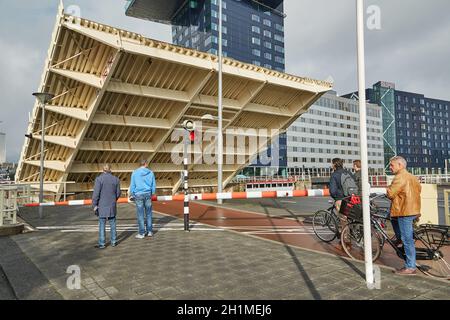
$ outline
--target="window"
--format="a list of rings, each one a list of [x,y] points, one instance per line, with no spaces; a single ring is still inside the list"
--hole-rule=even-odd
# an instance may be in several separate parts
[[[268,64],[264,64],[264,67],[270,69],[272,69],[272,65]]]
[[[272,55],[271,54],[266,52],[265,54],[264,52],[264,58],[268,59],[269,60],[273,59],[272,58]]]
[[[264,43],[264,47],[269,48],[267,49],[272,49],[272,44],[269,42],[265,41]]]
[[[284,58],[277,56],[275,56],[275,60],[276,62],[284,64],[285,61]]]
[[[284,48],[278,45],[276,45],[274,46],[275,50],[276,51],[282,53],[286,52],[285,51]]]
[[[280,35],[276,34],[274,36],[275,41],[276,40],[282,42],[284,42],[284,37]]]
[[[254,32],[260,34],[260,28],[256,26],[252,26],[252,32]]]
[[[264,18],[263,23],[265,26],[271,27],[271,21],[267,19],[265,19]]]
[[[261,65],[260,61],[255,60],[251,63],[258,66],[262,66]],[[296,138],[296,137],[294,137],[293,139],[295,142]]]
[[[258,15],[252,14],[252,21],[260,22],[260,17]]]
[[[267,30],[264,30],[263,35],[267,37],[271,38],[272,36],[271,32]]]
[[[276,31],[277,30],[283,32],[284,31],[284,27],[283,26],[279,24],[275,24]]]
[[[261,57],[261,53],[260,50],[256,49],[252,49],[252,54],[259,57],[260,55]]]
[[[259,45],[260,45],[261,42],[259,38],[252,37],[252,44]]]

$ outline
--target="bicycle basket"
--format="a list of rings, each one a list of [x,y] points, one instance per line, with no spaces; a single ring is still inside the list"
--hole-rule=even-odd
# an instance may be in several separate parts
[[[356,209],[355,206],[359,206],[361,209],[361,201],[360,197],[353,195],[350,197],[348,197],[342,200],[341,206],[340,213],[348,217],[353,219],[352,216],[356,218],[358,214],[357,211],[359,211],[357,207]],[[352,211],[356,210],[356,213]],[[362,217],[362,212],[361,215]]]
[[[354,204],[349,211],[348,218],[355,221],[362,222],[363,218],[363,213],[361,204]]]

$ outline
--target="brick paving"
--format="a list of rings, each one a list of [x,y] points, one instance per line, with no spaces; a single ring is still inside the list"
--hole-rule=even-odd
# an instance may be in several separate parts
[[[44,208],[44,219],[39,219],[35,208],[22,209],[20,214],[23,219],[38,230],[15,236],[0,238],[0,299],[92,299],[107,300],[112,299],[179,300],[266,299],[270,300],[377,299],[450,299],[450,287],[447,282],[421,276],[403,277],[395,275],[388,268],[381,268],[381,289],[368,290],[364,278],[364,264],[343,258],[307,250],[193,222],[190,233],[183,231],[183,220],[154,213],[155,234],[154,238],[134,239],[136,232],[134,206],[120,204],[118,224],[119,245],[101,250],[93,248],[97,240],[97,221],[90,208],[58,207]],[[79,266],[81,273],[81,288],[72,290],[66,285],[71,274],[66,271],[71,266]]]

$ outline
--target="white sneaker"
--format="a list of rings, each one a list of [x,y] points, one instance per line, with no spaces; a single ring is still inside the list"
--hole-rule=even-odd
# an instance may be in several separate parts
[[[146,236],[139,234],[134,237],[138,239],[142,239]]]
[[[147,237],[152,237],[153,235],[153,233],[152,232],[148,232],[147,235]]]

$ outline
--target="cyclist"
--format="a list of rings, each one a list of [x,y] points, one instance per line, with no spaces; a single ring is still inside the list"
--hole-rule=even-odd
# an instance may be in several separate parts
[[[332,158],[332,166],[333,172],[330,178],[330,193],[331,197],[335,200],[335,207],[337,212],[340,213],[341,209],[342,200],[345,198],[358,193],[357,186],[353,176],[350,171],[343,168],[343,159],[339,158]],[[345,225],[347,220],[345,216],[341,215],[340,220],[341,231]]]
[[[390,159],[390,170],[394,173],[395,177],[392,183],[387,189],[387,197],[392,200],[390,210],[392,225],[397,238],[402,240],[406,258],[404,267],[395,271],[396,274],[403,275],[412,275],[416,274],[416,253],[413,234],[413,222],[420,216],[421,204],[421,186],[417,179],[406,170],[407,164],[406,160],[400,156],[396,156]]]
[[[359,193],[362,193],[361,175],[361,161],[359,160],[354,160],[353,162],[354,176],[356,184],[357,184]]]

